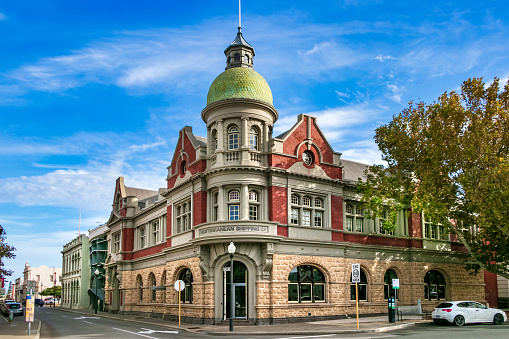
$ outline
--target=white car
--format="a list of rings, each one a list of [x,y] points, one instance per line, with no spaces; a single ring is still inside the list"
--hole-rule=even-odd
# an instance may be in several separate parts
[[[461,326],[468,323],[491,323],[499,325],[507,321],[507,316],[504,311],[499,309],[489,308],[480,303],[472,301],[452,301],[450,302],[443,302],[434,309],[432,313],[432,318],[434,322],[438,324],[445,323],[453,323],[458,326]]]

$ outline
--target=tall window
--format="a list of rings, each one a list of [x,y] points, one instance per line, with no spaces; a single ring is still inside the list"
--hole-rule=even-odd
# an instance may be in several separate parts
[[[239,129],[237,126],[233,125],[234,126],[230,126],[228,130],[228,149],[230,150],[234,150],[239,148]]]
[[[150,296],[150,300],[151,302],[155,302],[156,300],[156,291],[155,289],[156,285],[156,281],[155,277],[153,273],[151,273],[149,277]]]
[[[144,248],[147,244],[146,243],[146,231],[145,226],[141,226],[143,227],[139,227],[139,242],[140,248]]]
[[[179,276],[179,280],[181,280],[185,283],[185,287],[183,292],[181,294],[181,302],[184,303],[192,303],[193,297],[193,288],[192,284],[193,280],[193,276],[191,271],[188,267],[181,272]]]
[[[301,303],[308,302],[325,302],[325,276],[319,269],[311,265],[302,265],[293,269],[289,274],[288,297],[289,302],[297,302]]]
[[[352,232],[360,232],[360,233],[364,232],[364,216],[362,206],[353,204],[346,204],[345,211],[346,218],[345,221],[346,222],[345,227],[346,230]]]
[[[152,244],[155,244],[159,242],[160,240],[160,225],[158,221],[157,220],[152,222],[151,221],[152,235]]]
[[[297,194],[291,194],[291,206],[290,223],[295,225],[310,226],[320,227],[324,227],[324,202],[322,198],[315,197],[307,195],[302,196]]]
[[[395,298],[396,295],[399,301],[399,289],[394,289],[393,286],[392,280],[394,279],[398,279],[398,277],[395,271],[391,269],[389,269],[385,272],[384,279],[384,299]]]
[[[229,220],[239,220],[240,214],[240,194],[238,190],[231,190],[228,194],[228,202]]]
[[[112,235],[112,244],[113,242],[112,251],[114,253],[119,253],[120,251],[120,232],[118,232]]]
[[[439,272],[435,270],[432,270],[427,272],[424,278],[424,288],[425,300],[446,300],[446,282],[444,276]]]
[[[161,286],[164,286],[166,288],[166,271],[163,271],[161,282]],[[164,289],[163,291],[162,289],[162,303],[166,303],[166,289]]]
[[[382,216],[378,218],[378,232],[379,234],[390,235],[394,235],[394,231],[390,231],[386,230],[383,226],[386,221],[389,211],[385,209]]]
[[[211,148],[213,151],[217,150],[218,147],[217,132],[216,130],[213,130],[211,140],[211,144],[212,142]]]
[[[176,213],[175,212],[176,224],[176,233],[184,232],[190,230],[191,218],[191,202],[189,199],[179,203],[175,205],[175,209]]]
[[[366,275],[363,269],[361,269],[360,272],[360,282],[356,284],[358,285],[358,291],[357,289],[358,296],[358,300],[361,301],[367,301],[368,284]],[[351,283],[351,300],[355,300],[355,283]],[[350,277],[351,282],[352,281],[352,277]]]
[[[259,218],[259,196],[258,192],[254,191],[249,191],[249,219],[252,220],[258,220]]]
[[[139,274],[137,278],[137,284],[136,282],[138,293],[138,301],[141,302],[143,301],[143,281],[141,276]]]
[[[251,150],[258,150],[258,132],[256,128],[252,127],[250,130],[249,141],[249,145]]]
[[[213,221],[217,221],[219,217],[219,211],[218,207],[219,197],[219,192],[218,194],[217,192],[213,194],[213,213],[212,217]]]

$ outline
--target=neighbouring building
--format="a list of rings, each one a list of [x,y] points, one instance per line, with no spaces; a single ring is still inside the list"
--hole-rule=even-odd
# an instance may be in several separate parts
[[[97,307],[98,311],[104,311],[104,302],[105,294],[104,290],[105,284],[105,273],[104,266],[107,254],[107,235],[108,229],[106,225],[101,225],[97,227],[89,230],[90,251],[89,249],[90,256],[89,260],[90,266],[89,274],[90,278],[90,288],[87,290],[90,298],[90,307],[93,308]]]
[[[89,260],[89,250],[90,246],[88,237],[83,233],[63,246],[62,255],[63,259],[62,264],[62,279],[61,306],[65,308],[78,309],[88,308],[90,304],[90,300],[88,296],[88,291],[90,287]]]
[[[23,287],[23,282],[22,278],[16,278],[13,287],[12,295],[14,296],[14,300],[20,303],[24,300],[26,299],[23,294],[23,290],[22,285]]]
[[[191,127],[181,128],[173,157],[169,162],[165,188],[155,191],[126,187],[121,176],[115,183],[111,216],[107,223],[108,256],[104,265],[106,272],[106,306],[109,312],[132,314],[152,314],[175,320],[179,313],[179,299],[184,322],[216,324],[230,318],[230,303],[234,303],[234,318],[259,324],[291,322],[316,319],[330,319],[356,314],[355,290],[351,280],[351,264],[360,264],[359,309],[360,314],[381,314],[387,311],[387,299],[394,294],[392,279],[400,280],[399,305],[416,305],[419,299],[428,311],[443,300],[469,299],[486,302],[484,274],[470,275],[462,266],[466,250],[440,225],[430,223],[423,215],[403,210],[399,212],[396,231],[389,232],[381,227],[385,218],[368,219],[355,187],[357,179],[362,177],[366,165],[344,159],[331,146],[320,129],[316,117],[300,114],[292,128],[280,135],[273,137],[272,132],[278,117],[269,85],[253,68],[254,48],[246,42],[239,28],[236,38],[225,50],[226,68],[211,84],[201,116],[206,126],[207,136],[195,136]],[[184,280],[185,288],[180,297],[172,286],[176,280]],[[231,241],[236,247],[232,269],[228,247]],[[230,273],[233,274],[234,296],[230,299]]]
[[[42,297],[40,293],[46,289],[56,286],[61,286],[60,278],[62,274],[62,268],[51,268],[44,265],[37,267],[33,267],[29,266],[27,261],[25,265],[23,275],[22,296],[22,301],[26,300],[26,295],[31,291],[35,298],[40,298]]]

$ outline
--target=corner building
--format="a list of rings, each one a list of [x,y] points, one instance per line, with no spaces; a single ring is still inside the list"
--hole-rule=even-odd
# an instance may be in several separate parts
[[[108,224],[108,254],[104,267],[106,271],[106,305],[109,312],[151,314],[174,320],[178,318],[179,296],[172,285],[179,279],[184,281],[185,289],[180,295],[182,320],[186,322],[216,324],[230,318],[230,258],[227,248],[232,240],[236,247],[233,266],[235,318],[259,324],[292,322],[315,319],[331,319],[355,314],[355,291],[351,281],[351,264],[361,264],[361,282],[359,286],[359,313],[364,314],[381,314],[387,311],[387,298],[393,294],[392,278],[400,278],[399,305],[415,305],[420,298],[425,309],[431,309],[442,300],[465,299],[485,300],[483,275],[470,276],[462,267],[465,250],[438,225],[429,224],[420,214],[404,211],[399,214],[397,230],[389,234],[382,228],[383,218],[372,220],[365,217],[355,186],[366,165],[342,159],[341,154],[334,151],[322,133],[314,117],[300,114],[293,128],[274,138],[272,131],[278,117],[269,85],[253,68],[254,48],[245,41],[239,27],[236,39],[225,49],[226,69],[212,83],[201,116],[207,127],[207,137],[194,136],[191,127],[181,129],[173,158],[168,168],[167,187],[156,192],[124,186],[123,177],[116,181],[112,213]]]

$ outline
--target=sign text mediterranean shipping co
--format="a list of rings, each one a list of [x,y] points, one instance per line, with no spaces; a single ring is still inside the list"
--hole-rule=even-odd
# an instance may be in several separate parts
[[[225,226],[223,227],[213,227],[204,229],[200,229],[200,235],[223,232],[268,232],[269,230],[267,226]]]

